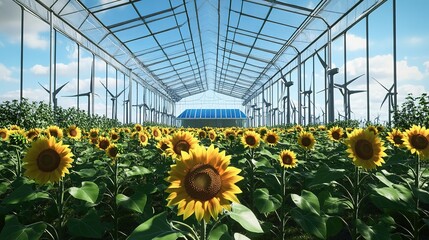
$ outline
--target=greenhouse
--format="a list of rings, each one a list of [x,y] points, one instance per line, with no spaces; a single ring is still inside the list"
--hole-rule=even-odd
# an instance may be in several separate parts
[[[157,0],[0,0],[0,239],[280,239],[427,239],[429,235],[429,62],[428,0]]]

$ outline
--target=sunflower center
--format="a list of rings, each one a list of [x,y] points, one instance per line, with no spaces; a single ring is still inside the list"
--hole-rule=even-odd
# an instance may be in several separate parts
[[[213,140],[215,138],[214,134],[210,133],[209,136],[209,138]]]
[[[6,137],[6,133],[4,132],[0,132],[0,138],[1,138],[5,139]]]
[[[312,142],[310,138],[308,137],[303,137],[301,141],[303,146],[307,147],[311,145]]]
[[[287,155],[283,155],[282,157],[282,161],[284,165],[291,165],[292,163],[292,158],[291,156],[286,154]]]
[[[75,129],[71,129],[69,132],[70,136],[74,137],[77,136],[77,131]]]
[[[29,132],[27,135],[28,138],[30,139],[34,138],[37,134],[36,132]],[[3,138],[2,133],[0,133],[0,137]]]
[[[110,144],[108,141],[104,140],[103,140],[99,142],[99,146],[100,148],[106,150],[104,149],[108,149],[107,148]]]
[[[95,132],[91,132],[90,134],[91,138],[97,138],[98,136],[99,135]]]
[[[403,141],[401,136],[396,135],[396,136],[393,137],[393,139],[395,143],[396,144],[401,145],[399,144],[403,144]]]
[[[59,164],[60,166],[60,161],[61,157],[60,156],[55,150],[51,149],[45,149],[38,155],[37,160],[38,169],[44,172],[51,172],[58,168]]]
[[[336,131],[334,132],[332,132],[332,138],[336,140],[339,140],[341,137],[340,133]]]
[[[183,140],[179,140],[181,141],[178,141],[174,147],[174,150],[176,154],[180,155],[181,153],[181,151],[189,152],[190,146],[190,145],[187,141]]]
[[[197,164],[189,171],[185,177],[185,189],[188,194],[193,198],[198,200],[205,201],[211,199],[216,196],[219,192],[221,188],[221,178],[217,170],[212,166],[208,164]]]
[[[356,155],[360,158],[364,160],[368,160],[372,158],[374,154],[374,150],[372,145],[370,141],[363,139],[361,139],[357,141],[355,145],[355,149]]]
[[[276,143],[276,139],[274,135],[268,135],[266,139],[268,143]]]
[[[410,140],[412,146],[418,150],[420,150],[424,149],[429,145],[429,141],[428,140],[424,135],[418,134],[417,135],[413,135]]]
[[[159,135],[158,131],[154,131],[153,133],[154,137],[158,137]]]
[[[168,149],[168,145],[164,143],[162,143],[161,148],[162,151],[166,151],[164,150]]]
[[[255,137],[251,136],[246,136],[245,140],[246,144],[248,144],[249,146],[253,146],[256,144],[256,140]]]
[[[58,132],[55,130],[50,130],[50,135],[54,137],[58,137]]]
[[[114,147],[112,148],[110,148],[109,151],[109,156],[114,157],[116,157],[117,156],[119,151],[118,152],[118,148]]]
[[[112,134],[111,138],[113,139],[111,140],[116,140],[120,137],[116,134]]]

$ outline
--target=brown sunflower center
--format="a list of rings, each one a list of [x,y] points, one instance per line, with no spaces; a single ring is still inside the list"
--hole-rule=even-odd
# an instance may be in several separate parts
[[[199,137],[201,138],[205,138],[206,135],[205,132],[199,132]]]
[[[168,145],[164,143],[162,143],[161,148],[162,151],[166,151],[164,150],[168,149]]]
[[[396,142],[394,143],[399,145],[404,143],[403,142],[403,141],[401,136],[397,135],[396,134],[393,138],[393,141]]]
[[[69,130],[69,134],[72,138],[73,137],[77,136],[77,132],[76,129],[73,129]]]
[[[119,137],[120,136],[116,134],[112,134],[112,137],[111,135],[112,140],[117,140]]]
[[[98,136],[99,135],[95,132],[91,132],[90,135],[91,138],[97,138]]]
[[[49,131],[50,135],[54,137],[58,137],[58,131],[54,129],[53,129]]]
[[[305,147],[309,147],[311,145],[312,141],[309,137],[303,137],[301,140],[303,146]]]
[[[420,134],[415,134],[417,135],[413,135],[410,140],[411,145],[418,150],[420,150],[424,149],[429,145],[429,141],[428,140],[425,136]]]
[[[45,149],[38,155],[37,159],[37,163],[38,169],[44,172],[51,172],[58,168],[60,164],[60,160],[61,158],[60,156],[55,150],[51,149]]]
[[[32,131],[30,132],[28,132],[27,137],[27,138],[31,139],[37,136],[37,133]],[[3,139],[2,133],[0,133],[0,137],[2,137]]]
[[[135,131],[139,131],[138,132],[142,130],[143,129],[139,126],[138,125],[135,129],[137,130]]]
[[[210,133],[209,136],[209,138],[213,140],[215,138],[214,134]]]
[[[146,136],[145,135],[141,135],[140,137],[140,141],[144,143],[146,140]]]
[[[282,161],[284,165],[291,165],[292,163],[292,157],[290,155],[286,154],[282,156]]]
[[[153,133],[154,137],[158,137],[159,136],[159,132],[158,131],[154,131]]]
[[[5,139],[6,137],[6,133],[4,132],[0,132],[0,138]]]
[[[254,146],[256,144],[256,140],[254,136],[246,136],[245,139],[246,144],[250,146]]]
[[[211,199],[216,196],[219,192],[221,188],[221,178],[217,170],[212,166],[208,164],[197,164],[189,171],[185,177],[184,182],[186,192],[193,198],[198,200],[205,201]]]
[[[335,132],[331,132],[333,133],[331,134],[333,139],[338,140],[341,138],[341,134],[337,131],[333,131]]]
[[[118,148],[114,147],[113,147],[111,148],[110,148],[108,153],[110,157],[115,157],[117,156],[119,151]]]
[[[368,140],[364,139],[360,139],[356,142],[355,147],[355,149],[356,155],[360,158],[364,160],[368,160],[372,158],[374,154],[374,150],[372,144]]]
[[[179,155],[181,154],[181,151],[189,152],[190,146],[190,145],[187,141],[183,140],[179,140],[175,145],[174,148],[174,152]]]
[[[99,142],[99,146],[100,148],[106,150],[104,149],[108,149],[107,148],[110,144],[110,142],[106,140],[102,140]]]
[[[267,136],[266,139],[267,142],[272,144],[275,143],[276,143],[276,137],[275,136],[270,134],[270,135]]]

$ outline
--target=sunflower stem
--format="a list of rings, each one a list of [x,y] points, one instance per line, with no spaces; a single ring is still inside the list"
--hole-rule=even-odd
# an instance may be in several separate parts
[[[21,177],[22,171],[22,164],[20,150],[19,152],[18,148],[15,148],[17,160],[17,166],[16,173],[17,177]]]
[[[201,240],[207,240],[207,224],[205,220],[203,218],[201,226]]]
[[[414,185],[415,199],[416,202],[415,207],[416,213],[415,213],[413,221],[414,238],[415,240],[419,240],[419,229],[420,231],[418,224],[420,216],[419,211],[419,200],[418,193],[420,185],[420,156],[417,156],[415,164],[415,177],[414,181],[415,187]]]
[[[60,179],[58,187],[57,203],[58,217],[57,235],[59,240],[64,239],[63,224],[64,212],[63,214],[64,208],[64,184],[63,179]]]
[[[285,220],[286,216],[285,211],[285,206],[286,192],[285,175],[286,171],[284,167],[282,167],[281,176],[282,197],[281,214],[281,239],[285,239]]]
[[[359,181],[360,175],[360,171],[359,167],[356,166],[355,169],[355,174],[353,190],[353,202],[352,200],[353,206],[353,220],[352,225],[353,223],[352,230],[352,239],[354,240],[358,239],[357,232],[357,223],[359,216],[359,201],[360,179]]]
[[[114,180],[113,178],[114,186],[113,207],[114,213],[114,238],[115,240],[118,239],[118,235],[119,229],[118,224],[119,226],[118,217],[118,207],[116,202],[116,198],[118,194],[118,159],[115,159],[114,166]]]

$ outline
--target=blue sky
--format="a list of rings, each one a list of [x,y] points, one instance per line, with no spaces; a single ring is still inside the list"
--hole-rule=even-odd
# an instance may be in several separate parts
[[[429,41],[429,32],[427,25],[429,18],[427,11],[429,7],[429,0],[397,0],[397,37],[398,103],[402,103],[409,92],[418,95],[429,90],[429,49],[426,45]],[[49,79],[49,26],[27,12],[25,16],[24,57],[24,97],[37,101],[48,101],[48,96],[38,83],[47,87]],[[20,60],[20,9],[11,0],[0,0],[0,101],[15,99],[19,98]],[[391,86],[393,82],[393,70],[391,10],[392,0],[388,1],[369,16],[370,24],[370,76],[375,78],[387,87]],[[58,85],[68,83],[60,94],[59,105],[65,107],[76,106],[76,99],[61,96],[76,94],[77,84],[77,49],[76,44],[59,34],[58,39],[57,53]],[[365,58],[365,22],[360,22],[347,33],[347,79],[366,73]],[[177,104],[176,115],[180,114],[184,108],[239,108],[243,109],[242,100],[210,91],[180,100]],[[387,102],[380,108],[381,102],[385,95],[385,91],[377,82],[370,80],[371,103],[371,119],[378,117],[386,120]],[[106,67],[103,61],[96,60],[96,84],[95,91],[99,93],[95,100],[95,112],[102,115],[106,113],[105,96],[100,81],[106,81]],[[89,71],[91,64],[91,55],[85,50],[81,48],[80,57],[80,92],[89,91]],[[342,84],[344,73],[342,37],[333,43],[333,64],[341,69],[335,81]],[[366,93],[352,95],[352,118],[361,119],[366,118]],[[366,77],[361,77],[350,85],[350,89],[357,90],[366,89]],[[109,89],[114,89],[116,72],[110,66],[108,74]],[[335,94],[335,106],[340,112],[343,108],[341,94],[336,89]],[[320,114],[320,109],[324,107],[322,94],[317,94],[316,99],[316,115]],[[317,79],[323,78],[323,70],[318,66],[315,73]],[[119,74],[118,89],[124,88],[123,75]],[[319,91],[324,88],[318,80],[313,90]],[[87,102],[84,98],[80,98],[80,107],[86,109]],[[111,115],[111,104],[109,99],[107,113]],[[214,32],[207,32],[205,37],[214,37]],[[119,107],[118,114],[120,120],[123,109]],[[291,98],[296,101],[297,93],[293,93]],[[217,16],[207,16],[207,22],[211,18]]]

